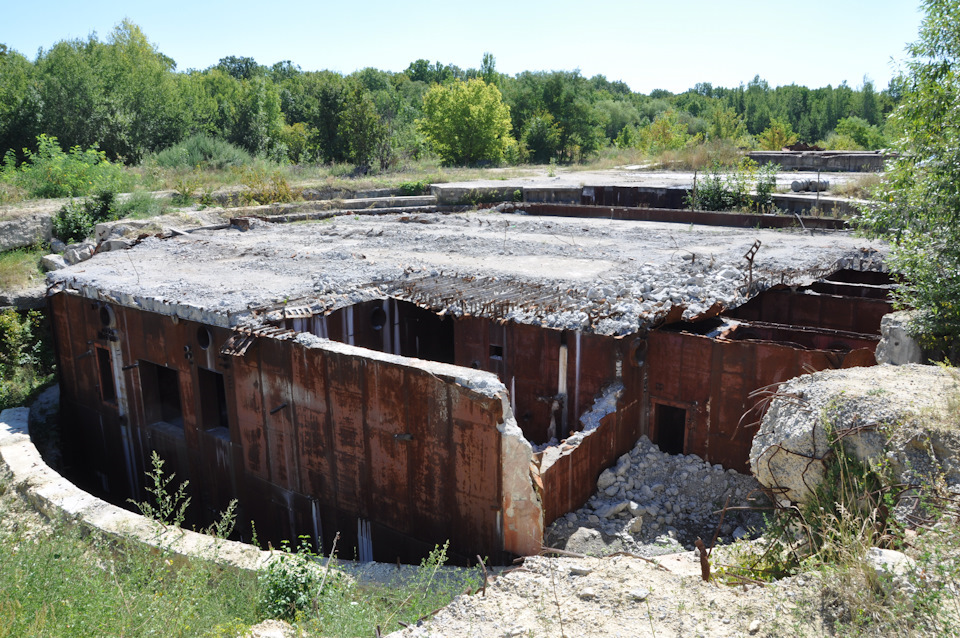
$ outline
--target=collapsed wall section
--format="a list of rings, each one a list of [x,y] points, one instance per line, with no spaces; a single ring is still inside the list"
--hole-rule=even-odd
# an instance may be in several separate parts
[[[113,499],[144,498],[141,478],[155,449],[179,481],[189,480],[196,524],[204,525],[237,496],[243,522],[254,521],[261,543],[310,535],[329,550],[338,531],[341,555],[357,554],[361,559],[417,561],[436,544],[451,540],[450,554],[464,558],[485,554],[495,560],[540,548],[543,525],[541,505],[532,483],[532,452],[513,422],[504,385],[488,373],[378,353],[305,335],[292,339],[259,338],[237,357],[220,353],[232,331],[58,292],[50,299],[61,364],[64,411],[76,417],[64,430],[65,453],[86,482],[108,492]]]

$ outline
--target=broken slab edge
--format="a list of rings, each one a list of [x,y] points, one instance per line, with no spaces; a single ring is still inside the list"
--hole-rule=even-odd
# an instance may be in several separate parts
[[[236,570],[257,573],[282,555],[278,552],[265,551],[244,543],[216,538],[211,536],[162,524],[106,502],[80,489],[46,465],[30,438],[28,426],[29,408],[21,407],[0,411],[0,469],[6,468],[12,475],[11,485],[42,514],[51,520],[66,519],[110,537],[131,541],[187,559],[199,559]]]

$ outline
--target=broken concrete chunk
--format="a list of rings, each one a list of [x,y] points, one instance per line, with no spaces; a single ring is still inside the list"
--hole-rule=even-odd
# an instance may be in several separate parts
[[[617,476],[613,470],[608,468],[602,472],[597,481],[597,485],[598,489],[603,490],[613,485],[616,481]]]
[[[923,353],[917,341],[908,333],[908,326],[912,313],[908,311],[899,311],[882,316],[880,327],[881,339],[875,350],[877,362],[881,364],[900,365],[923,362]]]
[[[610,518],[623,511],[628,507],[628,501],[622,501],[604,506],[597,510],[597,516],[603,518]]]
[[[49,271],[58,270],[64,268],[68,265],[62,256],[58,254],[49,254],[41,257],[41,264],[45,271]]]
[[[102,242],[99,246],[99,252],[107,252],[115,250],[120,250],[130,248],[134,243],[130,241],[121,239],[110,239]]]

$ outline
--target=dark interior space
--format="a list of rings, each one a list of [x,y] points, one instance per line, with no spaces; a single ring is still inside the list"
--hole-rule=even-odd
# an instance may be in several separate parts
[[[686,409],[663,404],[655,404],[655,442],[663,452],[669,454],[682,454],[684,450],[684,445],[686,418]]]
[[[140,376],[145,418],[147,423],[163,422],[182,427],[183,423],[183,415],[180,395],[178,371],[140,359],[138,366]]]
[[[116,392],[112,367],[112,357],[110,351],[103,348],[97,348],[97,354],[99,375],[101,400],[108,403],[116,403]]]
[[[224,378],[222,374],[202,368],[198,369],[201,428],[205,430],[219,430],[228,435],[229,427],[226,396]]]

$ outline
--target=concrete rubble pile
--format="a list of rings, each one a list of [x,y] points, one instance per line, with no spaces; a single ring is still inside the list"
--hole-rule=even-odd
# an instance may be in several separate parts
[[[615,466],[604,471],[597,481],[598,491],[583,507],[560,518],[550,526],[547,535],[548,545],[581,553],[607,553],[627,551],[643,555],[652,555],[681,550],[681,544],[689,550],[698,536],[709,543],[720,523],[719,511],[726,505],[761,507],[767,503],[760,490],[760,485],[753,477],[707,463],[695,455],[672,455],[664,453],[646,437],[642,437],[631,451],[620,458]],[[738,510],[726,512],[719,536],[726,541],[751,535],[762,523],[761,511]]]

